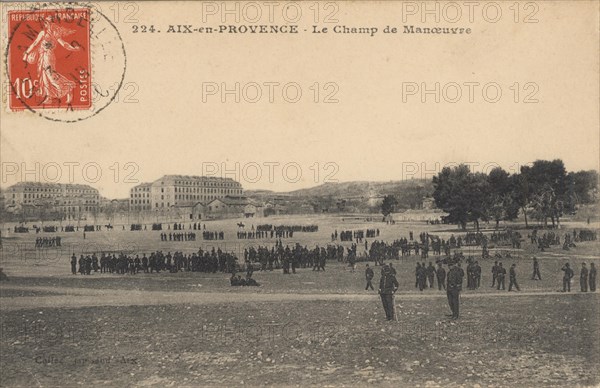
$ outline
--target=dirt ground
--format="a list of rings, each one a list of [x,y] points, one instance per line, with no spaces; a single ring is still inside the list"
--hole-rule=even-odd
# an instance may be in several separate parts
[[[368,384],[409,387],[462,386],[498,387],[531,386],[594,386],[600,384],[599,294],[579,292],[578,278],[580,262],[600,262],[598,242],[583,243],[567,252],[556,246],[542,253],[526,243],[521,250],[497,250],[512,257],[502,259],[506,267],[516,262],[521,292],[500,291],[490,287],[492,260],[480,260],[483,272],[481,289],[462,292],[461,319],[452,322],[444,315],[449,312],[445,293],[436,287],[420,292],[414,288],[414,267],[419,257],[409,257],[394,262],[401,288],[396,296],[398,321],[387,323],[377,293],[364,290],[364,263],[359,263],[355,273],[342,263],[328,263],[325,273],[300,268],[296,275],[284,275],[279,271],[254,273],[261,287],[230,288],[227,274],[177,273],[123,275],[93,274],[89,276],[71,275],[68,259],[72,252],[99,247],[133,246],[140,253],[156,249],[190,251],[209,246],[210,242],[163,243],[156,232],[110,232],[82,235],[64,235],[67,249],[41,252],[32,248],[36,235],[10,235],[4,240],[0,264],[10,278],[0,285],[0,386],[262,386],[363,386]],[[381,239],[390,240],[425,230],[445,236],[458,232],[446,226],[417,224],[384,225],[372,222],[316,217],[269,223],[319,223],[320,232],[299,234],[293,239],[304,244],[326,244],[333,230],[381,228]],[[577,274],[570,293],[556,292],[562,287],[560,267],[568,260]],[[543,281],[531,281],[531,256],[539,258]],[[230,237],[236,231],[232,221],[215,221],[209,230],[225,230]],[[239,242],[229,237],[222,244],[239,247]],[[380,274],[376,267],[375,286]],[[242,242],[257,244],[265,241]]]

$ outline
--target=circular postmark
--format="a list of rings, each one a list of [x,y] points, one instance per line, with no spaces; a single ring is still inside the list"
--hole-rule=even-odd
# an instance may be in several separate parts
[[[68,122],[77,122],[93,117],[109,106],[115,99],[124,82],[127,60],[124,44],[118,29],[111,20],[102,13],[98,6],[91,3],[37,3],[7,13],[8,37],[5,55],[5,71],[10,82],[8,101],[8,108],[12,111],[28,110],[51,121]]]

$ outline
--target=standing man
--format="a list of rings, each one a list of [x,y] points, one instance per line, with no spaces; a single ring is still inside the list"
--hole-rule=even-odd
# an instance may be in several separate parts
[[[505,279],[506,271],[503,267],[501,261],[498,265],[497,270],[497,290],[501,290],[499,289],[505,290]]]
[[[580,273],[580,282],[581,292],[587,292],[588,290],[588,270],[586,266],[586,263],[582,263],[582,267]]]
[[[491,286],[492,288],[496,285],[498,270],[498,263],[499,262],[495,261],[491,271],[492,273],[492,277],[493,281]]]
[[[438,263],[438,268],[436,272],[438,284],[438,290],[446,289],[445,281],[446,279],[446,272],[442,265],[442,263]]]
[[[475,261],[473,269],[474,280],[474,284],[473,285],[475,289],[478,289],[480,287],[481,279],[481,267],[478,263],[478,261]]]
[[[71,257],[71,270],[73,275],[75,275],[77,272],[77,268],[76,270],[77,264],[77,259],[73,252],[73,255]]]
[[[398,288],[399,285],[395,277],[390,270],[388,265],[384,265],[381,276],[379,288],[379,292],[383,305],[386,314],[386,318],[389,322],[394,319],[394,294]]]
[[[517,264],[513,263],[510,268],[509,273],[509,286],[508,291],[512,291],[512,290],[513,284],[518,292],[520,289],[517,282],[516,275],[516,269],[515,271],[516,265]]]
[[[462,286],[464,271],[457,266],[452,261],[449,265],[450,268],[448,273],[447,292],[448,303],[452,313],[451,315],[452,319],[458,319],[459,317],[460,291],[462,290]]]
[[[389,265],[389,269],[392,274],[392,275],[396,276],[397,272],[396,274],[396,269],[394,268],[392,263],[390,261]]]
[[[541,277],[539,269],[539,263],[536,257],[534,255],[533,260],[533,272],[531,280],[541,280]],[[536,278],[537,276],[537,279]]]
[[[590,263],[589,276],[589,288],[591,292],[595,292],[596,290],[596,270],[595,265],[594,263]]]
[[[369,266],[369,264],[366,264],[365,277],[366,275],[366,282],[367,282],[365,290],[368,290],[369,288],[372,290],[374,290],[374,288],[372,284],[372,280],[374,276],[374,272]]]
[[[573,271],[570,267],[569,263],[567,263],[560,269],[564,272],[563,281],[563,292],[570,292],[570,284],[571,280],[574,276],[574,272]]]
[[[436,270],[432,263],[433,262],[429,262],[429,266],[427,268],[427,276],[429,284],[429,288],[433,288],[434,284],[434,280],[436,272]]]

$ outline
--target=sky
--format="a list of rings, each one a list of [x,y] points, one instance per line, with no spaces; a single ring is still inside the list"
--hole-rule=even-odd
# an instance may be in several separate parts
[[[487,22],[477,10],[471,23],[465,15],[455,24],[442,16],[440,22],[420,20],[421,14],[412,15],[400,2],[370,3],[335,3],[337,23],[324,23],[325,3],[321,3],[320,23],[315,23],[308,3],[302,5],[303,15],[297,24],[300,34],[167,34],[168,25],[191,24],[195,27],[266,24],[265,19],[253,24],[242,14],[239,24],[221,11],[213,15],[199,2],[138,2],[133,17],[130,9],[104,10],[120,34],[126,54],[125,80],[116,100],[97,115],[76,123],[52,122],[28,111],[10,112],[4,93],[0,121],[1,187],[25,180],[89,183],[108,198],[124,198],[136,183],[152,181],[165,174],[226,176],[240,181],[244,189],[295,190],[328,182],[361,180],[383,181],[430,177],[444,166],[465,162],[482,172],[499,165],[511,172],[537,159],[563,159],[568,170],[599,169],[600,147],[598,2],[537,2],[536,23],[522,22],[532,10],[521,8],[517,23],[508,3],[502,3],[502,17],[497,23]],[[402,26],[471,28],[471,35],[402,34]],[[334,33],[334,26],[379,28],[375,35]],[[106,88],[119,77],[103,77],[101,64],[93,75]],[[134,33],[135,26],[153,26],[162,33]],[[327,33],[312,34],[312,25],[329,28]],[[6,52],[6,25],[2,26],[2,54]],[[276,12],[273,25],[289,24]],[[387,25],[399,28],[396,34],[383,34]],[[112,44],[99,38],[94,44]],[[126,16],[139,20],[128,24]],[[124,69],[111,69],[110,76]]]

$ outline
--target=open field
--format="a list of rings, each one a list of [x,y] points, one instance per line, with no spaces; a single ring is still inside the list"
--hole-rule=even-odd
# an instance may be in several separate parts
[[[86,233],[61,233],[63,249],[34,250],[35,238],[53,233],[3,234],[2,266],[10,281],[0,283],[0,386],[119,386],[240,385],[331,386],[376,384],[386,386],[588,386],[600,384],[599,294],[577,292],[580,262],[600,264],[599,242],[586,242],[567,252],[556,246],[542,253],[526,242],[521,250],[499,249],[503,254],[510,253],[512,258],[501,259],[507,269],[515,261],[521,292],[500,291],[490,287],[492,259],[479,260],[483,271],[481,289],[463,291],[460,321],[448,321],[444,314],[449,313],[445,293],[434,288],[420,292],[414,288],[414,266],[420,259],[413,255],[394,262],[401,288],[396,296],[399,322],[386,322],[377,293],[364,290],[364,263],[358,263],[356,273],[342,263],[328,261],[325,273],[300,268],[296,275],[283,275],[280,270],[253,273],[261,287],[229,287],[228,274],[176,273],[121,275],[93,273],[89,276],[70,275],[69,257],[73,253],[126,250],[132,253],[148,253],[154,250],[190,252],[213,247],[240,254],[247,245],[272,245],[275,240],[236,240],[236,220],[206,222],[208,231],[225,231],[225,241],[160,242],[159,232],[102,231]],[[380,240],[388,241],[425,231],[445,237],[460,233],[453,226],[418,223],[398,223],[394,225],[330,216],[291,216],[253,220],[254,224],[269,223],[276,225],[319,224],[318,233],[296,233],[293,239],[283,239],[283,244],[326,245],[333,230],[380,228]],[[576,272],[571,294],[557,292],[562,286],[562,265],[568,260]],[[539,259],[542,281],[530,280],[533,254]],[[582,223],[564,224],[561,236],[572,227],[591,227]],[[464,247],[464,254],[480,255],[480,251]],[[376,267],[375,285],[380,277]]]

